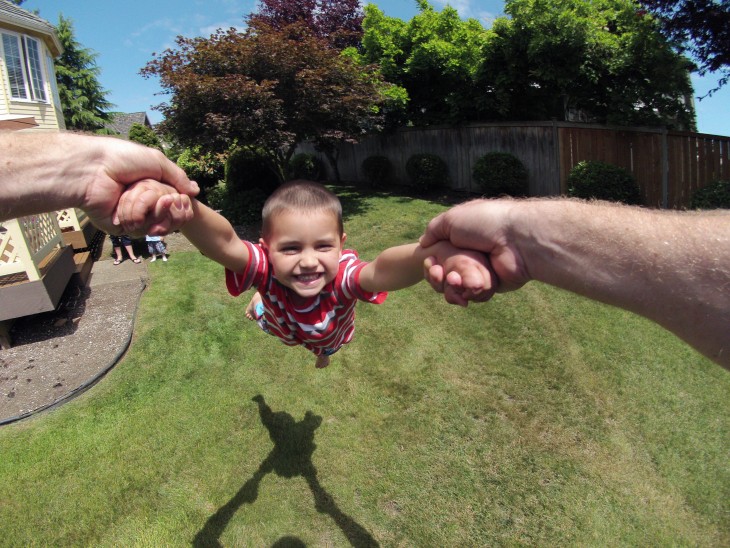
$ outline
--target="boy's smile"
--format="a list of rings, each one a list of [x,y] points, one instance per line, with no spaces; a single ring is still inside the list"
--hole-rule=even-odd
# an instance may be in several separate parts
[[[296,295],[305,299],[318,295],[328,283],[335,279],[339,268],[339,260],[346,235],[340,235],[337,218],[326,210],[305,212],[288,210],[279,213],[272,220],[270,234],[260,241],[268,250],[274,275],[279,282],[293,291]]]

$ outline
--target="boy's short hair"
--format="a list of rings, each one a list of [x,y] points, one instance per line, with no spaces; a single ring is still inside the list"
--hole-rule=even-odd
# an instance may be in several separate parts
[[[277,188],[264,204],[262,212],[262,234],[265,239],[270,234],[272,221],[280,213],[291,210],[308,212],[321,211],[331,212],[337,221],[340,237],[344,232],[342,217],[342,208],[339,198],[324,186],[316,182],[305,180],[295,180],[285,183]]]

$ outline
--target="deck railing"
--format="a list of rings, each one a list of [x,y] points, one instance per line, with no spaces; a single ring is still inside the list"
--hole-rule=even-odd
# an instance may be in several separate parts
[[[28,282],[40,279],[43,274],[41,268],[46,258],[55,250],[63,245],[61,233],[57,218],[56,213],[46,213],[13,219],[0,223],[0,280],[7,276],[26,274]]]

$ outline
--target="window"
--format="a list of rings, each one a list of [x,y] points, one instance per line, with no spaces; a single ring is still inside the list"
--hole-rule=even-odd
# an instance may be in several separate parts
[[[31,37],[2,33],[2,48],[8,76],[10,90],[12,99],[29,100],[48,102],[44,81],[43,66],[41,55],[41,46],[39,41]]]
[[[48,51],[46,51],[46,65],[49,71],[49,78],[50,82],[53,101],[58,111],[62,111],[62,107],[56,79],[55,76],[55,69],[52,73],[51,67],[54,67],[54,63],[53,59]]]

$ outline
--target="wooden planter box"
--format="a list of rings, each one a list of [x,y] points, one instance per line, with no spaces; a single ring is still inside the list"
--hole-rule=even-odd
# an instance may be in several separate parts
[[[55,213],[50,214],[33,215],[0,223],[0,321],[54,310],[58,303],[72,275],[76,270],[73,249],[64,243]]]

